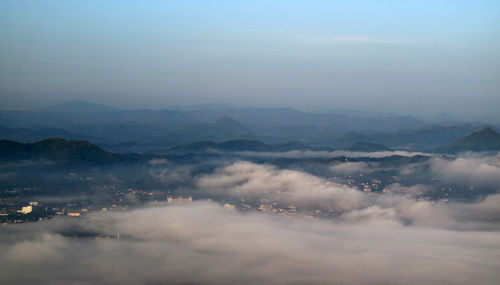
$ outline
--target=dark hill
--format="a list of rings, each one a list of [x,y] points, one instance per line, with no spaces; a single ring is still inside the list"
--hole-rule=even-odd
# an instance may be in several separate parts
[[[38,160],[42,159],[52,161],[74,163],[82,164],[80,163],[100,164],[112,162],[120,158],[118,156],[107,152],[96,146],[86,141],[66,140],[58,138],[51,138],[35,143],[26,143],[26,144],[5,140],[0,140],[0,160],[21,160],[23,159]]]
[[[0,140],[0,160],[10,160],[25,159],[29,159],[31,150],[31,145],[12,141],[8,140]]]
[[[441,147],[436,150],[437,152],[446,153],[455,153],[467,151],[496,151],[500,150],[500,134],[490,128],[486,127],[455,141],[451,143]]]

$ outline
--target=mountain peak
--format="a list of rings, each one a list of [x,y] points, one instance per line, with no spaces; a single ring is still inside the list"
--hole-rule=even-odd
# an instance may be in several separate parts
[[[437,151],[441,152],[452,153],[456,153],[466,151],[495,151],[500,150],[500,134],[495,131],[489,127],[484,127],[456,141],[444,146],[439,148]]]
[[[491,137],[499,137],[500,135],[500,134],[496,132],[492,129],[489,127],[484,127],[469,135],[470,136],[474,136]]]
[[[220,128],[227,129],[238,130],[242,130],[247,129],[237,121],[231,118],[226,116],[226,117],[221,118],[215,122],[214,121],[213,126]]]

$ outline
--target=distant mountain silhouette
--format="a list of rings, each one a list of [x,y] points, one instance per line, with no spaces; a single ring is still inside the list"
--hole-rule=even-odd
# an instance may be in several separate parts
[[[231,151],[263,151],[270,150],[271,146],[259,141],[253,140],[245,140],[241,139],[243,140],[233,140],[227,141],[217,145],[217,148],[222,150]]]
[[[451,143],[441,147],[436,150],[437,152],[446,153],[456,153],[466,151],[496,151],[500,150],[500,134],[488,127],[485,127],[473,133],[455,141]]]
[[[233,131],[247,131],[247,129],[241,124],[235,120],[229,117],[223,117],[212,124],[212,127],[215,128],[222,130]]]
[[[337,141],[343,143],[347,142],[348,143],[363,141],[366,141],[371,139],[370,136],[361,134],[361,133],[356,132],[352,131],[348,131],[350,132],[347,132],[341,136],[337,138]]]
[[[241,108],[222,106],[188,108],[180,110],[152,110],[148,109],[120,110],[111,107],[75,100],[35,111],[0,111],[0,125],[13,129],[22,128],[30,131],[17,130],[13,132],[0,130],[0,139],[9,139],[26,142],[34,141],[50,137],[61,137],[67,139],[89,140],[94,143],[111,145],[116,144],[130,143],[158,145],[163,144],[165,148],[197,141],[209,141],[217,143],[238,139],[262,141],[268,143],[277,144],[292,141],[299,141],[312,146],[328,146],[339,148],[358,142],[383,144],[394,149],[402,148],[423,151],[429,151],[450,143],[472,132],[476,127],[471,125],[441,126],[430,126],[426,123],[410,117],[353,112],[321,113],[309,113],[287,108]],[[149,152],[156,147],[139,148]]]
[[[384,145],[375,143],[362,142],[358,142],[346,148],[345,149],[345,150],[352,151],[366,152],[385,151],[391,151],[391,149]]]
[[[348,132],[338,138],[337,142],[345,144],[350,143],[355,143],[361,141],[365,142],[382,144],[393,148],[409,147],[415,150],[421,150],[428,151],[452,142],[474,131],[475,127],[467,124],[461,124],[463,125],[441,126],[428,126],[416,129],[411,129],[388,133],[376,133],[368,135],[364,135],[357,132]]]
[[[216,149],[218,145],[217,143],[210,141],[197,141],[199,142],[195,142],[186,144],[171,148],[170,151],[175,152],[202,152],[206,151],[210,149]]]
[[[188,115],[199,120],[212,120],[216,118],[220,118],[221,115],[228,116],[247,126],[254,128],[259,127],[288,126],[330,126],[340,124],[338,127],[344,128],[348,130],[367,129],[375,128],[376,129],[403,129],[424,126],[423,122],[414,118],[405,116],[378,116],[368,118],[356,116],[356,114],[340,113],[311,113],[299,111],[291,108],[238,108],[209,109],[185,110]]]
[[[232,152],[238,151],[275,152],[279,152],[283,151],[317,149],[296,142],[292,142],[281,144],[267,144],[263,142],[255,140],[238,139],[236,140],[229,140],[221,143],[217,143],[210,141],[202,141],[186,144],[176,147],[170,149],[171,152],[182,152],[186,153],[191,152],[203,152],[207,151],[211,149],[216,150]]]
[[[196,123],[180,125],[171,132],[168,136],[168,138],[175,138],[178,142],[209,141],[220,142],[237,139],[255,139],[255,136],[244,126],[235,120],[229,117],[223,117],[211,123]]]
[[[43,108],[39,111],[52,112],[75,113],[90,113],[105,112],[118,111],[119,109],[112,107],[104,105],[92,103],[80,100],[73,100]]]

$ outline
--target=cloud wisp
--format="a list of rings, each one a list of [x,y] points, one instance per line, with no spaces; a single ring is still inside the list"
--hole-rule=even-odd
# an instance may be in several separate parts
[[[437,178],[447,183],[452,183],[470,185],[476,185],[486,187],[500,187],[500,157],[499,155],[491,157],[459,157],[453,160],[446,160],[439,158],[433,158],[430,162],[431,170]]]
[[[417,155],[430,156],[431,154],[420,152],[396,151],[367,152],[358,152],[338,150],[336,151],[331,151],[293,150],[294,151],[280,152],[259,152],[247,151],[235,152],[235,154],[244,157],[276,158],[331,158],[344,156],[346,157],[361,158],[359,157],[378,158],[387,157],[396,155],[409,157]]]

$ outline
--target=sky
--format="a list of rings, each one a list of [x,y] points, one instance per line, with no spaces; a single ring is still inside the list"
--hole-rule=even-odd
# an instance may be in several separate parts
[[[229,104],[237,106],[290,107],[301,110],[348,109],[374,110],[407,114],[423,114],[450,113],[466,118],[500,121],[497,110],[500,104],[500,1],[282,1],[114,1],[56,1],[0,0],[0,109],[30,109],[70,100],[79,99],[127,108],[160,108],[182,104]]]

